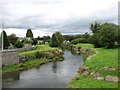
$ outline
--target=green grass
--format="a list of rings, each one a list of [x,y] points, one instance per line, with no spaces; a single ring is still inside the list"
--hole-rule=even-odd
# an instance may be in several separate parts
[[[98,54],[90,59],[85,61],[83,65],[83,67],[89,67],[90,69],[88,70],[89,74],[84,76],[82,75],[81,75],[74,80],[72,80],[68,86],[70,88],[118,88],[118,83],[111,82],[107,82],[103,81],[93,80],[93,78],[91,77],[89,77],[91,72],[96,72],[100,73],[100,75],[104,77],[108,75],[116,76],[120,77],[118,75],[118,71],[110,70],[103,70],[101,69],[106,67],[111,68],[118,68],[118,48],[111,49],[97,48],[96,49],[98,52]],[[91,49],[93,45],[88,44],[84,45],[86,44],[78,44],[75,46],[81,46],[89,48],[91,47]]]
[[[38,58],[34,59],[30,59],[28,60],[15,65],[7,66],[6,66],[2,68],[3,72],[3,73],[10,72],[18,70],[23,70],[28,69],[32,67],[41,66],[39,65],[44,64],[50,62],[58,61],[60,59],[56,59],[56,57],[52,59],[44,58],[36,59]],[[45,51],[59,49],[57,48],[53,48],[48,45],[50,44],[45,44],[43,45],[37,45],[37,49],[35,50],[28,51],[22,52],[19,53],[20,56],[26,55],[30,55],[30,54],[40,51],[40,52]]]
[[[80,43],[76,44],[76,46],[78,46],[88,48],[93,48],[95,46],[92,44]]]
[[[51,59],[41,58],[39,59],[31,59],[21,63],[15,65],[7,66],[3,67],[2,69],[3,73],[16,71],[21,70],[30,69],[28,68],[40,66],[42,64],[44,64],[49,62],[58,61],[55,59]]]
[[[56,49],[58,48],[53,48],[48,45],[50,44],[45,44],[43,45],[39,45],[35,46],[38,48],[35,50],[28,51],[20,52],[19,55],[21,56],[25,55],[29,55],[36,52],[40,51],[44,51]]]
[[[118,83],[108,82],[100,81],[91,79],[91,77],[89,76],[82,76],[76,80],[73,80],[69,86],[67,87],[70,88],[118,88]]]
[[[109,49],[97,48],[97,50],[99,53],[95,56],[89,60],[85,62],[84,66],[95,68],[96,67],[108,67],[117,68],[118,66],[118,48],[113,49]]]

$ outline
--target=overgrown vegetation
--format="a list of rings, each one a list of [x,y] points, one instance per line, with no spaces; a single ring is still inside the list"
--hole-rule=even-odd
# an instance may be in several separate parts
[[[38,67],[43,64],[50,62],[54,62],[60,60],[57,58],[58,59],[54,58],[54,59],[43,58],[37,59],[38,58],[34,59],[30,59],[26,61],[16,65],[6,66],[2,68],[3,73],[11,72],[16,71],[24,70],[29,69],[33,67]]]
[[[19,70],[29,69],[29,68],[38,66],[42,64],[44,64],[50,62],[58,61],[63,60],[63,55],[62,57],[63,54],[62,50],[61,50],[57,48],[53,48],[48,45],[50,44],[45,44],[43,45],[37,45],[37,50],[26,51],[24,52],[20,52],[19,55],[23,56],[27,56],[26,60],[19,63],[19,64],[8,66],[4,66],[3,69],[3,73],[8,72]],[[32,56],[28,57],[30,55],[33,54],[35,55],[33,56]]]

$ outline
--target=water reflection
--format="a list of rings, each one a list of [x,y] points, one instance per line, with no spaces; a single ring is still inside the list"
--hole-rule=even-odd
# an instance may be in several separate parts
[[[52,68],[53,72],[56,73],[57,71],[57,64],[58,63],[54,62]]]
[[[13,81],[20,80],[20,72],[16,71],[18,72],[14,72],[10,73],[12,72],[5,74],[3,74],[2,77],[2,81],[3,83],[2,82],[3,86],[5,85],[6,87],[8,85],[9,87],[9,84]]]
[[[46,64],[43,65],[36,69],[37,68],[35,68],[28,70],[20,72],[13,73],[10,75],[11,74],[3,75],[4,76],[3,81],[3,87],[14,88],[65,88],[68,84],[70,80],[76,73],[78,69],[82,64],[83,63],[82,58],[82,57],[77,55],[73,55],[71,52],[67,51],[65,51],[64,54],[64,61],[57,62],[53,62]],[[9,80],[6,78],[11,78],[13,79],[8,82],[7,80]]]

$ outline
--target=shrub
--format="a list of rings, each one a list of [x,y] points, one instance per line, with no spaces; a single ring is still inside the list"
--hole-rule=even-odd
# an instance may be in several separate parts
[[[75,39],[71,41],[72,44],[83,43],[87,43],[89,41],[84,38],[78,38],[80,39]]]
[[[15,44],[15,47],[18,48],[22,48],[23,47],[23,43],[22,42],[18,40]]]

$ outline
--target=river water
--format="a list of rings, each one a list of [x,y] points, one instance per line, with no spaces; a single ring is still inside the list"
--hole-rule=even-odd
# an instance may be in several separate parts
[[[29,70],[27,70],[20,72],[9,73],[9,74],[3,76],[3,88],[63,88],[67,87],[68,84],[70,80],[74,77],[77,72],[79,68],[80,67],[81,67],[83,63],[82,56],[74,55],[70,52],[69,51],[65,51],[64,54],[64,60],[59,62],[53,62],[46,64],[42,65],[38,68],[33,68]]]

